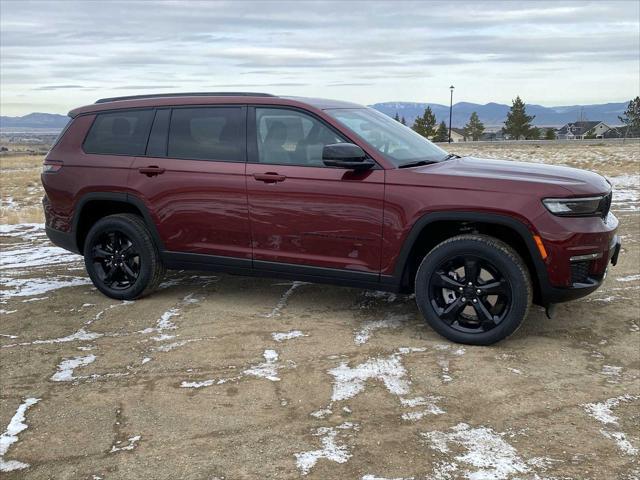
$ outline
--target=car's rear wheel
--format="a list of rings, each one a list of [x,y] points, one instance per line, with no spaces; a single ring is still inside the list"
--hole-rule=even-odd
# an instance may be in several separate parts
[[[130,214],[118,214],[105,217],[94,224],[87,235],[84,245],[84,258],[87,271],[96,288],[109,297],[124,300],[136,299],[153,291],[162,279],[165,270],[162,264],[158,250],[148,229],[140,217]]]
[[[415,283],[416,299],[419,308],[428,324],[441,335],[455,342],[478,345],[489,345],[507,337],[516,331],[527,315],[532,296],[531,282],[527,268],[515,250],[503,242],[485,235],[461,235],[449,239],[436,246],[423,260],[418,270]]]

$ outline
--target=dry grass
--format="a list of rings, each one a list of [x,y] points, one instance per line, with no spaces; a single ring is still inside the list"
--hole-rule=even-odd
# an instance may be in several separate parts
[[[40,203],[44,193],[40,180],[43,156],[36,155],[0,156],[0,224],[31,223],[39,223],[45,221]]]

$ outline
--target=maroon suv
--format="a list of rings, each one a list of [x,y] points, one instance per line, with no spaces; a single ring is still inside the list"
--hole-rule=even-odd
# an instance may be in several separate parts
[[[70,111],[71,121],[45,159],[42,180],[47,195],[43,199],[48,237],[56,244],[84,256],[88,274],[100,292],[117,299],[134,299],[150,292],[158,285],[166,268],[223,271],[237,274],[271,276],[392,291],[415,292],[419,309],[436,332],[452,340],[472,344],[491,344],[513,333],[522,322],[532,301],[545,307],[587,295],[600,286],[610,262],[615,265],[620,248],[616,217],[610,212],[611,186],[602,176],[586,171],[556,166],[470,158],[450,154],[394,120],[370,108],[345,102],[254,94],[193,93],[112,98]]]

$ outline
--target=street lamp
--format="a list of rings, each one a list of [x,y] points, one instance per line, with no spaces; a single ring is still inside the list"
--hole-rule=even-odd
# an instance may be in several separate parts
[[[453,92],[455,87],[452,84],[450,87],[451,96],[450,97],[450,113],[449,124],[448,141],[449,145],[451,142],[451,136],[452,116],[452,106]]]

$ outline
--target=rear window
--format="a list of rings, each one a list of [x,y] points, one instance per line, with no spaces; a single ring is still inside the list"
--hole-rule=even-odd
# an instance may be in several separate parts
[[[244,161],[244,136],[242,107],[208,107],[206,108],[181,108],[172,110],[171,117],[167,157],[175,158],[229,161]]]
[[[123,111],[111,113],[99,113],[96,117],[83,146],[85,152],[97,154],[132,155],[144,155],[150,129],[154,114],[154,110],[137,110],[135,111]]]

